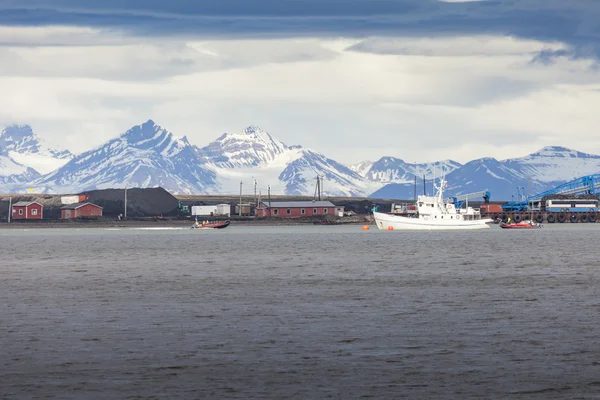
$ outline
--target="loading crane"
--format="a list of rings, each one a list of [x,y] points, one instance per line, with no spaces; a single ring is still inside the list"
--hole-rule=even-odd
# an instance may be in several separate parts
[[[459,209],[470,199],[478,198],[483,198],[485,203],[489,203],[490,196],[491,196],[489,191],[485,190],[485,191],[476,192],[467,194],[450,197],[449,200],[454,204],[457,209]]]
[[[594,174],[581,177],[541,193],[530,196],[523,196],[520,200],[507,203],[501,207],[504,211],[515,212],[540,210],[542,199],[546,196],[558,194],[583,195],[587,194],[594,195],[600,194],[600,174]]]

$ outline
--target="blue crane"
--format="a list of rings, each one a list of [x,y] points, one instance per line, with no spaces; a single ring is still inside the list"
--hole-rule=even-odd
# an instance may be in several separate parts
[[[523,196],[517,201],[509,202],[502,206],[502,210],[515,212],[524,211],[528,211],[535,202],[540,203],[545,196],[557,194],[563,194],[580,195],[589,194],[596,195],[600,194],[600,174],[594,174],[581,177],[541,193],[530,196]]]
[[[479,197],[483,198],[485,203],[489,203],[489,200],[491,195],[489,191],[486,190],[482,191],[468,194],[453,196],[448,199],[454,204],[457,209],[459,209],[470,199],[478,198]]]

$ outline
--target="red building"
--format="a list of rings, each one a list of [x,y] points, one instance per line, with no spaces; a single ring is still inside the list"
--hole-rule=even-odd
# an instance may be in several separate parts
[[[270,217],[268,216],[287,218],[302,217],[321,216],[326,215],[343,216],[344,207],[334,205],[334,204],[329,201],[279,201],[275,202],[261,202],[255,210],[255,215],[258,217]]]
[[[101,217],[103,214],[103,208],[99,206],[89,202],[82,203],[77,203],[66,205],[61,208],[61,219],[69,219],[83,217]]]
[[[20,201],[12,205],[12,214],[11,218],[14,220],[22,219],[33,220],[39,220],[43,219],[43,205],[36,202]]]

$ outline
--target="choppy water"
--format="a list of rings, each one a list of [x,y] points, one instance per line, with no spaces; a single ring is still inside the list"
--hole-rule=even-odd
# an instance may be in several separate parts
[[[600,398],[600,257],[598,253],[600,225],[550,226],[538,231],[503,231],[497,228],[479,232],[447,233],[362,231],[360,226],[332,227],[230,227],[221,231],[117,229],[0,230],[0,394],[2,398],[112,399],[277,398],[520,398],[551,399]]]

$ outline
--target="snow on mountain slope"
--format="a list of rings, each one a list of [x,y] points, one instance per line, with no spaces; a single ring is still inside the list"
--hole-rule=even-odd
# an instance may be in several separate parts
[[[285,193],[297,195],[314,193],[316,180],[316,176],[319,175],[321,180],[322,192],[329,196],[363,196],[368,193],[373,186],[368,183],[359,175],[345,166],[316,152],[302,148],[298,148],[299,157],[289,163],[279,176],[280,182],[285,182],[286,186]]]
[[[33,131],[29,125],[11,125],[0,131],[0,155],[9,156],[18,163],[34,169],[43,174],[50,172],[60,167],[74,157],[68,150],[61,150],[57,148],[50,148],[43,139],[39,138]]]
[[[274,161],[277,156],[284,153],[290,149],[290,148],[278,140],[274,139],[270,134],[256,126],[249,126],[241,133],[225,133],[214,141],[204,147],[196,149],[198,157],[207,159],[209,162],[222,168],[237,168],[254,167],[268,164]]]
[[[424,176],[431,177],[435,175],[439,175],[444,171],[448,174],[461,166],[461,164],[452,160],[447,160],[428,163],[422,163],[416,164],[406,163],[404,160],[393,157],[383,157],[372,164],[369,169],[363,172],[362,176],[371,181],[385,183],[405,183],[414,182],[415,176],[420,177]]]
[[[449,196],[476,192],[489,189],[493,201],[508,201],[519,198],[523,193],[531,195],[548,190],[568,181],[587,175],[600,173],[600,156],[588,154],[562,147],[553,146],[542,149],[527,156],[523,157],[498,161],[492,158],[484,158],[471,161],[447,174],[447,180],[450,187],[446,192]],[[408,195],[412,198],[410,185],[390,184],[372,193],[371,197],[383,197],[396,198]]]
[[[349,168],[349,169],[364,177],[369,170],[373,164],[373,162],[371,161],[362,161],[358,163],[346,166]]]
[[[559,181],[569,181],[582,176],[600,173],[600,155],[595,155],[583,153],[578,151],[558,146],[548,146],[524,157],[511,159],[502,161],[506,166],[517,173],[522,179],[549,183],[553,183]]]
[[[253,193],[255,179],[257,183],[258,190],[266,194],[267,188],[271,188],[271,194],[314,195],[317,176],[324,180],[322,193],[331,196],[345,196],[366,195],[374,188],[360,176],[346,167],[316,152],[297,146],[288,146],[257,126],[250,126],[241,133],[237,134],[226,133],[205,147],[196,149],[198,156],[206,166],[216,172],[218,185],[213,190],[222,193],[239,193],[241,181],[243,193]]]
[[[288,146],[257,126],[251,126],[239,133],[226,133],[203,148],[191,146],[186,137],[178,138],[150,120],[95,148],[75,157],[69,152],[49,149],[26,124],[7,127],[0,135],[0,192],[9,190],[24,191],[33,186],[36,192],[63,193],[105,188],[161,186],[173,193],[239,194],[241,181],[244,195],[253,194],[254,187],[266,197],[268,187],[272,194],[310,195],[314,193],[318,175],[323,193],[328,196],[365,196],[371,193],[371,197],[402,199],[412,199],[415,193],[414,177],[417,176],[417,195],[423,192],[422,177],[426,176],[426,189],[431,193],[431,179],[440,173],[444,165],[449,186],[447,195],[462,194],[490,190],[492,201],[511,200],[524,192],[535,194],[581,176],[600,173],[600,157],[557,146],[546,147],[524,157],[502,160],[487,158],[477,159],[463,165],[450,160],[431,163],[410,164],[393,157],[384,157],[374,162],[366,161],[347,167],[317,152],[298,146]],[[41,177],[33,167],[34,163],[43,171],[51,169],[54,163],[67,163]]]
[[[185,137],[177,138],[171,133],[150,120],[142,124],[134,127],[117,137],[96,148],[79,155],[57,170],[36,180],[32,185],[38,190],[44,192],[78,192],[95,189],[133,187],[155,187],[160,186],[173,193],[205,193],[207,188],[215,184],[215,176],[213,172],[205,168],[199,163],[194,150]]]
[[[10,156],[0,155],[0,185],[4,186],[7,185],[26,183],[32,181],[40,176],[38,172],[30,168],[16,162]],[[9,192],[8,188],[3,190],[0,190],[0,192]]]
[[[498,201],[511,200],[513,195],[517,196],[517,188],[529,188],[531,194],[536,193],[542,186],[535,182],[524,180],[519,173],[506,166],[504,162],[491,158],[483,158],[469,162],[446,175],[448,185],[444,193],[445,197],[486,191],[490,191],[492,201]],[[414,196],[414,185],[404,184],[390,184],[373,193],[371,197],[397,198],[401,195],[409,195],[412,200]],[[423,194],[423,183],[421,179],[417,183],[417,195]],[[427,181],[426,186],[429,195],[434,194],[431,181]],[[472,200],[481,201],[480,197]]]

